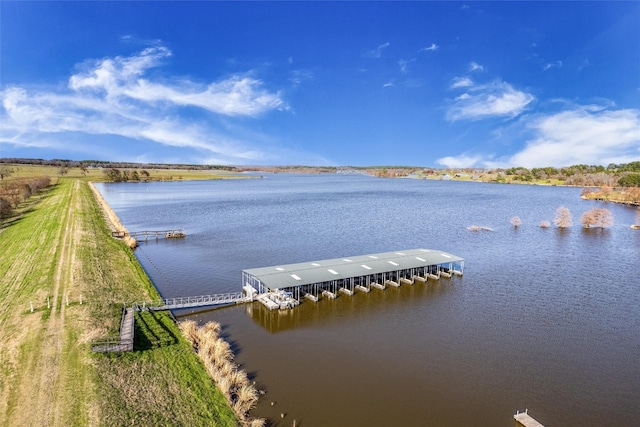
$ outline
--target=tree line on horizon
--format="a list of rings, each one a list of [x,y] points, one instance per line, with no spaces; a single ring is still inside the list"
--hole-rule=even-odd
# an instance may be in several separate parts
[[[415,174],[430,175],[455,174],[482,175],[490,176],[493,182],[523,182],[556,181],[566,185],[589,187],[640,187],[640,161],[616,164],[612,163],[606,166],[581,164],[558,168],[554,167],[527,168],[519,167],[486,169],[480,168],[459,168],[441,169],[407,166],[314,166],[292,165],[283,166],[219,165],[170,164],[152,163],[117,162],[97,160],[83,160],[79,161],[60,159],[50,159],[0,158],[0,170],[3,164],[23,164],[53,166],[61,169],[78,167],[83,170],[90,168],[130,170],[135,169],[219,170],[242,173],[248,171],[268,172],[333,173],[348,170],[354,170],[381,177],[400,177]]]

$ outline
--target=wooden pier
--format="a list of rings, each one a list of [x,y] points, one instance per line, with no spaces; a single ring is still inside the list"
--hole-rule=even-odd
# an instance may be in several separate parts
[[[182,238],[186,237],[186,230],[182,229],[173,229],[171,230],[149,231],[136,231],[132,232],[124,231],[113,231],[111,236],[118,238],[132,237],[138,239],[143,237],[146,242],[150,237],[155,239],[164,238]]]
[[[544,427],[544,426],[528,414],[528,410],[525,408],[525,412],[518,412],[513,416],[518,425],[525,427]]]

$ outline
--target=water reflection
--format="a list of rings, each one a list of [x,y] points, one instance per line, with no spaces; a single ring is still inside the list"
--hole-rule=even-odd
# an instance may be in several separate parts
[[[324,298],[317,302],[305,301],[295,309],[289,310],[269,310],[263,305],[257,302],[245,305],[245,312],[254,322],[273,334],[292,329],[312,328],[319,324],[325,325],[335,323],[349,322],[351,318],[356,317],[360,320],[379,315],[381,311],[387,310],[394,311],[403,306],[426,306],[431,299],[443,294],[456,283],[461,283],[463,279],[456,277],[449,279],[441,278],[439,282],[429,281],[423,284],[405,285],[398,288],[390,287],[384,290],[373,290],[369,293],[358,292],[352,296],[342,295],[336,299]]]

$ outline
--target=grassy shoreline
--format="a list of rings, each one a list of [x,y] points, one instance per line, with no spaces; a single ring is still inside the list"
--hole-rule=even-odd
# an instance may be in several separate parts
[[[212,425],[229,426],[238,424],[238,419],[207,373],[203,365],[168,313],[142,313],[137,318],[135,351],[127,354],[92,354],[89,347],[92,339],[118,331],[120,310],[124,301],[155,299],[159,296],[131,250],[123,243],[112,238],[102,212],[87,183],[81,179],[60,178],[56,185],[31,209],[0,233],[0,303],[3,307],[0,317],[0,426],[33,425]]]

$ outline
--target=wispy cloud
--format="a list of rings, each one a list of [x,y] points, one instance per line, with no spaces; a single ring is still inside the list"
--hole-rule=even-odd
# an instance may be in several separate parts
[[[305,81],[313,80],[313,72],[309,70],[293,70],[291,73],[289,80],[294,86],[298,86],[304,82]]]
[[[479,71],[484,71],[484,67],[476,62],[475,61],[471,61],[469,65],[469,70],[470,72]]]
[[[577,68],[578,71],[581,71],[587,67],[588,67],[593,64],[587,59],[586,59],[582,61],[582,62]]]
[[[478,155],[474,156],[463,154],[458,156],[449,156],[438,159],[437,163],[447,168],[467,168],[477,166],[479,162],[484,158]]]
[[[449,156],[438,159],[438,163],[447,167],[481,167],[486,168],[523,166],[528,168],[549,166],[560,167],[581,164],[629,163],[640,158],[640,109],[609,109],[604,106],[586,105],[584,106],[572,106],[561,111],[553,113],[526,117],[520,124],[524,129],[533,133],[532,138],[526,141],[523,147],[515,154],[497,158],[492,154],[485,154],[464,152],[456,156]]]
[[[381,58],[383,51],[390,46],[390,42],[385,42],[377,47],[377,48],[365,52],[364,56],[368,58],[372,58],[377,59]]]
[[[409,63],[414,61],[414,59],[410,60],[401,59],[398,61],[398,65],[400,69],[400,70],[403,74],[407,74],[408,72],[408,67]]]
[[[509,159],[510,164],[530,167],[542,165],[557,166],[565,166],[577,164],[602,164],[628,162],[640,158],[640,111],[635,109],[599,110],[590,107],[586,108],[578,107],[538,118],[530,122],[528,126],[535,132],[535,138],[527,142],[524,149]]]
[[[424,51],[431,52],[437,51],[439,48],[439,46],[434,43],[433,42],[430,46],[420,49],[420,52]]]
[[[561,60],[556,61],[551,63],[546,63],[543,67],[543,71],[546,71],[552,68],[557,67],[562,67],[563,63]]]
[[[154,46],[130,56],[120,56],[87,61],[78,66],[78,71],[69,78],[67,89],[31,90],[21,87],[9,87],[0,93],[2,121],[0,125],[0,141],[15,145],[30,145],[40,138],[61,145],[68,133],[124,137],[176,147],[187,147],[223,158],[228,162],[257,160],[264,155],[261,150],[250,148],[216,123],[220,118],[257,117],[270,111],[289,109],[279,92],[266,89],[263,82],[249,75],[234,75],[219,81],[204,83],[183,79],[151,79],[147,77],[148,70],[159,67],[171,57],[171,50],[162,46]]]
[[[455,98],[446,115],[447,119],[451,121],[464,120],[475,120],[499,117],[515,117],[522,113],[529,104],[535,99],[533,95],[513,88],[510,84],[502,81],[497,81],[487,84],[470,86],[471,82],[463,79],[457,82],[459,88],[469,86],[467,92]]]
[[[451,89],[468,87],[473,86],[473,81],[468,77],[464,76],[462,77],[458,77],[454,78],[452,83],[450,87]]]

